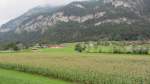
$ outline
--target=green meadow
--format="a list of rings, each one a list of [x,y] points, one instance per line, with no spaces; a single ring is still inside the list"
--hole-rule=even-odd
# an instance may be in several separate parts
[[[48,78],[41,76],[37,75],[33,75],[21,72],[20,72],[9,70],[0,69],[0,84],[72,84],[74,83],[65,82],[61,80],[57,80],[49,78]]]
[[[69,82],[79,84],[150,84],[150,68],[149,63],[150,65],[150,59],[149,55],[127,54],[123,54],[101,53],[87,53],[85,52],[81,53],[74,51],[74,45],[76,44],[63,44],[66,46],[63,48],[47,48],[39,49],[35,51],[32,51],[31,49],[23,51],[17,52],[11,52],[7,53],[1,52],[0,55],[0,68],[10,70],[12,70],[12,72],[8,74],[2,73],[0,73],[0,77],[2,77],[2,79],[0,79],[0,83],[3,82],[2,84],[11,84],[9,83],[2,81],[12,79],[9,81],[13,83],[10,83],[12,84],[17,84],[17,82],[24,81],[20,84],[41,84],[40,81],[43,84],[71,84],[67,82]],[[12,76],[9,77],[10,74],[20,74],[14,77]],[[26,77],[30,75],[24,75],[26,74],[24,73],[33,74],[28,77]],[[60,79],[58,80],[51,80],[51,78],[56,79]],[[102,48],[106,50],[110,48]],[[0,70],[1,72],[5,72],[6,71]],[[20,72],[25,72],[21,74],[20,73]],[[65,81],[60,81],[60,80],[64,80]],[[28,82],[30,83],[25,83]]]

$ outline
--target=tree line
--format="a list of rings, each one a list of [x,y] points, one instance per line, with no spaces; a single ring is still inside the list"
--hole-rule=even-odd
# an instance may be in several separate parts
[[[128,42],[124,42],[108,41],[100,41],[96,42],[85,42],[77,43],[75,46],[75,51],[79,52],[82,53],[80,52],[93,53],[112,53],[116,54],[114,53],[121,54],[150,54],[150,47],[144,44],[134,44],[136,43],[129,44]]]

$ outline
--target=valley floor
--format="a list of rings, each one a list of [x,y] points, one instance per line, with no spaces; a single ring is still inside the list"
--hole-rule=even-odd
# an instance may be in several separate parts
[[[80,83],[87,84],[150,84],[150,68],[149,63],[150,65],[150,59],[149,55],[139,55],[119,54],[110,54],[88,53],[84,53],[70,52],[73,50],[65,49],[62,52],[61,49],[43,49],[45,50],[41,50],[34,52],[28,52],[8,53],[1,53],[0,56],[0,68],[14,70],[28,73],[40,75],[44,76],[48,78],[53,78],[58,79],[75,82],[78,84]],[[9,79],[13,78],[18,79],[22,81],[26,80],[33,79],[33,83],[28,83],[31,84],[35,84],[34,81],[35,80],[39,82],[46,81],[45,84],[47,84],[47,82],[53,82],[53,80],[49,80],[45,78],[39,78],[34,76],[28,77],[19,75],[18,76],[22,78],[20,79],[17,77],[17,72],[13,72],[8,74],[5,72],[8,72],[4,70],[0,70],[0,78],[2,75],[3,79],[0,79],[0,82],[5,82],[6,78],[7,80],[7,75]],[[59,81],[57,82],[56,80],[56,84],[68,84],[68,83],[63,82]],[[14,78],[13,75],[9,77],[10,74],[16,74]],[[51,84],[55,84],[55,80],[54,79],[54,83],[48,83]],[[11,84],[9,83],[1,83],[4,84]],[[9,81],[12,82],[18,82],[16,81]],[[20,84],[24,84],[23,82]]]

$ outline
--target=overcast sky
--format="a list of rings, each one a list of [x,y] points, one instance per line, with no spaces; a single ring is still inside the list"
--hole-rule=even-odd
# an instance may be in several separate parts
[[[49,4],[54,6],[59,5],[67,4],[73,1],[84,1],[82,0],[0,0],[0,25],[4,23],[5,23],[11,19],[15,18],[15,17],[19,16],[28,10],[32,8],[40,5]]]

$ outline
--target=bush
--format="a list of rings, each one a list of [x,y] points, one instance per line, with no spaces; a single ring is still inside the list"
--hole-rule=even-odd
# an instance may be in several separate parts
[[[82,47],[82,44],[76,44],[75,47],[75,51],[82,52],[86,49],[83,45]]]
[[[20,50],[18,47],[16,43],[11,43],[9,44],[8,44],[4,46],[4,50],[12,50],[16,51]]]
[[[130,54],[149,54],[149,48],[144,46],[132,46],[134,45],[130,46],[127,50],[127,53]]]
[[[113,47],[113,53],[122,54],[126,53],[125,50],[126,49],[122,46],[115,46],[117,47]]]
[[[132,53],[135,54],[149,54],[149,48],[143,47],[139,46],[141,47],[133,47]]]

